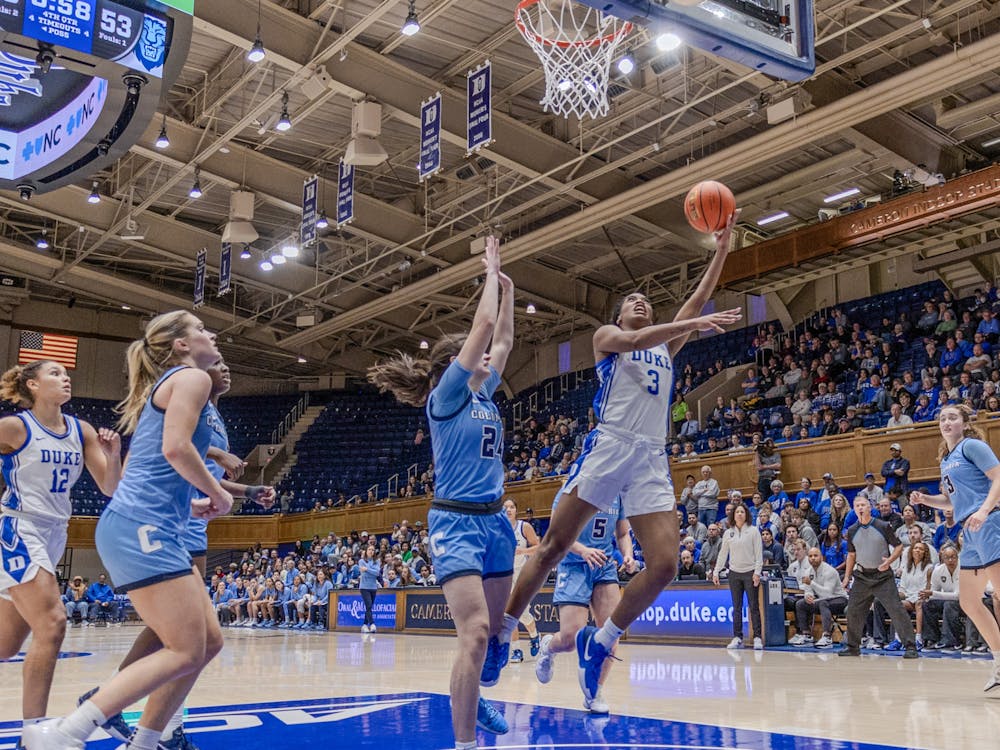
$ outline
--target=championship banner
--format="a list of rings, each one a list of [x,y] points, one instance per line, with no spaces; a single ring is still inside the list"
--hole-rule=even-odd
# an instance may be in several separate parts
[[[337,213],[336,223],[338,228],[352,221],[354,217],[354,208],[353,204],[354,192],[354,176],[355,170],[353,165],[348,165],[342,159],[339,165],[338,176]]]
[[[437,173],[441,168],[441,93],[437,94],[421,104],[420,117],[421,121],[420,148],[420,155],[418,165],[418,177],[421,181]]]
[[[467,79],[467,155],[492,143],[491,102],[491,63],[487,60],[484,64],[475,70],[469,72]]]
[[[197,253],[194,293],[194,308],[199,308],[205,303],[205,289],[207,258],[207,249],[203,248]]]
[[[232,248],[231,243],[222,243],[220,266],[220,271],[219,286],[217,296],[223,296],[231,291],[231,268]]]
[[[316,224],[318,217],[318,190],[319,178],[316,174],[304,182],[302,206],[302,216],[300,228],[300,245],[304,249],[315,243],[317,236]]]

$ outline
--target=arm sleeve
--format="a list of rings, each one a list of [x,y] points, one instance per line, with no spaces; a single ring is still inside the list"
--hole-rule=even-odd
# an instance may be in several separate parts
[[[430,412],[435,418],[444,419],[458,411],[470,397],[468,383],[472,373],[465,369],[456,359],[450,364],[433,390],[430,397]]]
[[[1000,463],[988,444],[979,440],[974,439],[966,441],[963,447],[963,451],[965,458],[975,465],[979,470],[985,473]]]

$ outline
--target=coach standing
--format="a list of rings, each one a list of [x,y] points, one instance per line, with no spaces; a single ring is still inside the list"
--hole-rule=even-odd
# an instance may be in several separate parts
[[[917,658],[914,629],[908,614],[901,603],[891,566],[905,549],[887,522],[872,517],[870,503],[865,497],[855,497],[854,509],[859,521],[850,527],[847,533],[848,553],[843,582],[845,589],[853,574],[854,580],[848,597],[846,645],[838,652],[839,656],[860,656],[860,643],[865,621],[873,600],[878,601],[888,611],[895,629],[905,647],[904,658]]]

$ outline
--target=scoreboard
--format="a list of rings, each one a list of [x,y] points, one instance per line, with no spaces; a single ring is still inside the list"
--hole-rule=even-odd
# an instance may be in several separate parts
[[[0,0],[0,188],[16,188],[23,199],[87,177],[121,156],[143,132],[156,111],[161,95],[177,77],[188,51],[192,26],[193,0]]]

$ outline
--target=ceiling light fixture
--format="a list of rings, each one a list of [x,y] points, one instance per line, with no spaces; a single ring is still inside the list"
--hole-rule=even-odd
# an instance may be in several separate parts
[[[127,311],[131,310],[132,309],[131,306],[130,306],[126,304],[122,304],[121,307],[122,310]]]
[[[244,246],[240,254],[240,259],[247,260],[251,258],[252,254],[249,245],[244,245]]]
[[[681,38],[677,34],[670,32],[669,32],[658,35],[655,41],[658,49],[663,52],[666,52],[675,50],[681,46],[682,42]]]
[[[280,132],[286,132],[292,128],[292,122],[288,110],[288,95],[285,91],[282,96],[282,107],[279,119],[275,125],[275,129]]]
[[[155,147],[162,150],[168,148],[170,144],[166,128],[165,113],[162,119],[161,129],[156,141],[155,142]]]
[[[270,258],[270,262],[274,265],[282,265],[287,262],[287,258],[279,252],[280,253],[273,253]]]
[[[100,193],[98,189],[98,182],[94,181],[92,186],[92,190],[90,194],[87,199],[88,203],[93,204],[97,204],[101,202],[101,197]]]
[[[623,56],[617,61],[617,70],[623,75],[629,75],[635,70],[635,60],[631,48],[628,48]]]
[[[987,148],[995,146],[1000,144],[1000,137],[996,138],[993,138],[986,141],[981,144],[981,148]]]
[[[823,199],[823,202],[827,204],[834,203],[861,193],[861,189],[854,187],[837,193],[833,195],[828,196]]]
[[[260,269],[266,272],[271,271],[273,267],[272,263],[268,260],[264,258],[259,265]]]
[[[327,229],[329,226],[329,222],[328,218],[325,213],[322,213],[318,219],[315,226],[319,229]]]
[[[258,63],[265,59],[266,55],[266,51],[262,42],[260,33],[261,27],[261,2],[258,0],[258,16],[256,36],[252,46],[246,56],[247,60],[252,63]]]
[[[194,178],[194,182],[189,191],[189,198],[194,199],[200,199],[203,195],[203,193],[200,184],[200,169],[195,167]]]
[[[429,348],[429,343],[425,340],[421,340],[419,343],[419,349],[422,350],[428,350]]]
[[[791,217],[789,213],[785,211],[780,211],[778,212],[761,218],[756,221],[757,225],[762,226]]]
[[[285,258],[293,258],[299,256],[299,248],[296,242],[291,237],[281,246],[281,255]]]
[[[303,364],[307,363],[307,359],[300,355],[297,357],[297,361],[299,364]]]
[[[37,239],[35,244],[37,249],[41,250],[45,250],[49,248],[50,244],[46,236],[47,230],[43,229],[40,235]]]
[[[525,310],[528,315],[534,315],[537,311],[536,306],[532,303],[527,303]]]
[[[409,5],[408,13],[399,33],[409,37],[416,35],[421,29],[415,10],[415,0],[410,0]]]

